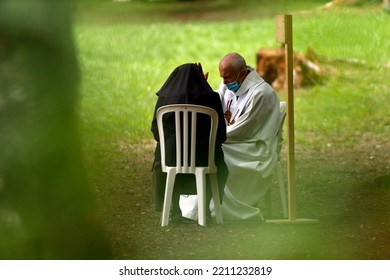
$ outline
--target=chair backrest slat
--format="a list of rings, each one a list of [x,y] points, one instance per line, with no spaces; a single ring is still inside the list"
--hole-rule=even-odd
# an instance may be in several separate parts
[[[283,126],[285,121],[286,115],[286,103],[287,102],[284,101],[280,102],[280,112],[278,124],[278,128],[276,138],[278,144],[277,145],[277,151],[278,157],[280,157],[280,153],[283,143],[284,139],[283,138]]]
[[[180,122],[176,121],[178,119],[180,119],[180,113],[179,111],[175,111],[175,123],[176,139],[176,161],[178,166],[180,166],[182,165],[181,158],[181,133],[182,135],[181,130]],[[164,149],[165,151],[165,147],[164,145]]]
[[[193,173],[196,165],[196,147],[197,125],[197,114],[198,113],[194,112],[192,114],[192,122],[191,126],[192,130],[191,135],[191,167],[192,167],[190,172]]]

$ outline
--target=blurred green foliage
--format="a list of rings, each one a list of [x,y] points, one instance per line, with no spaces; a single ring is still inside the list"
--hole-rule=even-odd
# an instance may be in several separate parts
[[[82,160],[79,124],[79,113],[77,104],[79,99],[80,73],[73,39],[71,15],[72,2],[35,0],[27,1],[0,1],[0,259],[82,259],[105,258],[109,256],[108,246],[96,211],[94,199],[87,183]]]

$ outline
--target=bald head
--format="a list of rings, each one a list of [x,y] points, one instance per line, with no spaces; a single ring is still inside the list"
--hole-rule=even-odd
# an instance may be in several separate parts
[[[245,60],[240,54],[236,53],[230,53],[226,55],[225,55],[220,62],[219,67],[219,69],[220,75],[224,82],[226,84],[236,80],[241,71],[245,72],[247,65],[246,67],[246,62]],[[243,78],[245,78],[245,74]]]

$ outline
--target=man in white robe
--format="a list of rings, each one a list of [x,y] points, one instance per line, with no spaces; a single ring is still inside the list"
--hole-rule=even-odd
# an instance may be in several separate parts
[[[224,157],[229,170],[229,174],[224,191],[222,206],[223,215],[224,219],[240,220],[255,219],[263,219],[261,212],[257,205],[271,185],[273,170],[277,162],[277,145],[276,136],[278,127],[280,102],[278,96],[270,85],[263,80],[253,68],[247,66],[243,57],[236,53],[230,53],[223,58],[219,65],[220,76],[223,80],[218,90],[220,95],[227,128],[227,139],[223,145]],[[196,220],[197,212],[194,196],[186,198],[182,198],[180,204],[184,216]]]

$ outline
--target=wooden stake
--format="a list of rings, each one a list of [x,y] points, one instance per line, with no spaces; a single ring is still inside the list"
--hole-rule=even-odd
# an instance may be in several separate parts
[[[276,18],[276,41],[285,45],[285,61],[286,67],[285,67],[287,83],[287,92],[286,105],[287,109],[286,113],[287,115],[286,119],[288,132],[287,142],[288,148],[288,179],[288,220],[268,220],[265,222],[274,223],[299,222],[316,222],[316,220],[304,219],[296,219],[296,202],[295,179],[295,146],[294,123],[294,95],[293,72],[293,48],[292,15],[278,15]]]

